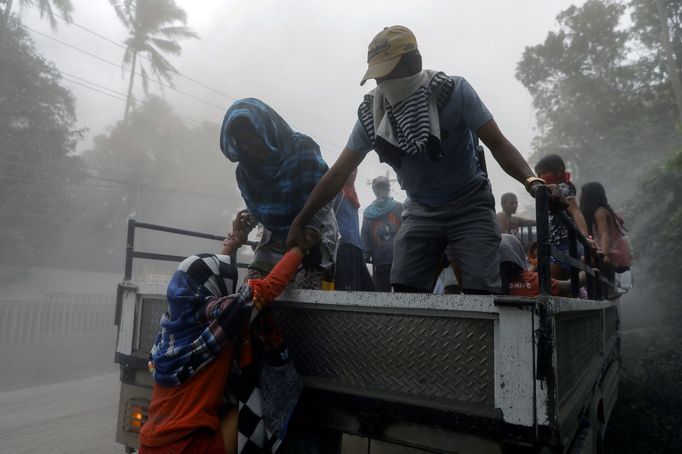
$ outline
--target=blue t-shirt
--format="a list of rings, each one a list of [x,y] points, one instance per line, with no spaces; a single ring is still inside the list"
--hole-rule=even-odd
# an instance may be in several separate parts
[[[339,197],[338,206],[335,210],[335,213],[340,237],[339,241],[339,245],[344,244],[351,244],[361,249],[362,245],[360,238],[359,223],[358,209],[354,207],[352,203],[340,193]]]
[[[443,158],[434,161],[427,153],[412,155],[403,155],[400,168],[394,168],[402,189],[406,191],[409,198],[432,207],[441,206],[452,200],[462,196],[475,189],[485,177],[476,157],[474,137],[473,132],[494,118],[473,88],[463,77],[451,76],[455,83],[450,97],[439,111]],[[374,148],[362,125],[358,120],[355,124],[346,146],[355,152],[365,155]]]

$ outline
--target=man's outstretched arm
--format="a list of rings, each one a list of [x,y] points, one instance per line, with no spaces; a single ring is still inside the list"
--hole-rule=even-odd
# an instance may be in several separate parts
[[[526,179],[536,176],[526,161],[515,146],[504,136],[493,118],[475,131],[478,136],[490,150],[493,156],[507,174],[523,184],[533,197],[535,195],[535,186],[542,184],[541,181],[533,181],[529,187]],[[549,184],[547,187],[549,191],[550,201],[549,199],[550,207],[561,208],[566,208],[566,203],[563,196],[555,185]]]
[[[521,227],[530,226],[534,226],[536,225],[536,221],[534,219],[530,219],[519,217],[514,216],[514,220],[517,224],[517,225]]]
[[[291,247],[297,244],[297,237],[303,234],[303,228],[313,215],[333,199],[341,190],[344,184],[354,169],[357,168],[364,158],[364,154],[355,152],[349,148],[345,148],[339,157],[329,170],[324,174],[311,193],[302,209],[292,223],[287,240],[287,247]]]
[[[526,179],[535,175],[526,161],[517,149],[502,133],[494,119],[492,119],[475,131],[478,136],[490,150],[495,159],[506,173],[520,182],[525,186]]]

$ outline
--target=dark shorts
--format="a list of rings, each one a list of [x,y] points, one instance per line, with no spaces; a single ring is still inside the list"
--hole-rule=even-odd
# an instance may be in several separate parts
[[[334,290],[353,291],[374,291],[374,284],[364,261],[362,250],[358,247],[352,244],[345,243],[340,245],[337,253],[336,270],[334,278]]]
[[[560,240],[558,244],[554,245],[555,248],[564,254],[568,256],[569,254],[569,244],[568,237],[565,237]],[[571,266],[569,263],[556,258],[552,255],[550,255],[550,263],[557,263],[563,270],[567,271],[571,271]],[[580,257],[584,256],[584,249],[582,244],[579,241],[577,244],[577,260],[580,260]]]
[[[372,277],[376,292],[391,292],[390,280],[391,268],[391,264],[384,264],[382,265],[373,265],[373,270]]]
[[[391,273],[391,284],[398,284],[412,287],[431,292],[445,252],[447,250],[448,259],[456,263],[462,270],[462,288],[466,290],[475,290],[496,293],[500,291],[499,256],[500,231],[496,220],[494,197],[487,179],[478,188],[467,195],[444,206],[433,208],[412,200],[406,201],[403,213],[403,222],[395,238],[393,263]]]

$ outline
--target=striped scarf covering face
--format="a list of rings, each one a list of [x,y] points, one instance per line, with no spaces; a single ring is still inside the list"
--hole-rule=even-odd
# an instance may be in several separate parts
[[[413,76],[382,82],[376,89],[366,95],[358,110],[359,119],[378,153],[381,161],[396,167],[400,167],[400,158],[405,154],[414,155],[426,152],[434,159],[440,159],[442,155],[440,135],[440,124],[438,111],[449,97],[454,86],[454,81],[442,72],[425,70]]]
[[[160,330],[150,354],[150,369],[156,382],[164,386],[176,386],[183,383],[213,361],[227,344],[237,339],[243,331],[245,325],[256,317],[260,308],[253,302],[251,287],[245,285],[235,294],[234,290],[237,277],[237,268],[230,263],[230,257],[210,254],[198,254],[185,259],[180,265],[172,277],[167,290],[168,311],[162,315],[160,322]]]
[[[225,156],[233,162],[238,162],[236,173],[237,181],[242,196],[250,212],[269,230],[275,232],[287,232],[294,218],[302,208],[312,190],[328,168],[321,155],[319,147],[310,137],[292,130],[285,120],[266,104],[258,99],[248,98],[235,102],[227,111],[221,128],[220,147]],[[242,116],[250,121],[270,152],[271,158],[265,161],[255,160],[236,148],[230,133],[230,128],[234,121]]]

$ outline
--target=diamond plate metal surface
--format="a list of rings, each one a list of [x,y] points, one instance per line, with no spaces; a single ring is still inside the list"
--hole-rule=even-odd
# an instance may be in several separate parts
[[[494,408],[493,320],[487,319],[432,316],[284,307],[275,305],[275,317],[285,336],[297,369],[303,376],[328,389],[353,390],[366,394],[420,401],[427,405],[457,403],[469,404],[487,408]]]
[[[167,311],[167,303],[165,298],[157,297],[143,297],[140,302],[141,305],[139,327],[139,349],[134,349],[133,354],[143,358],[147,358],[156,338],[159,327],[160,316]]]
[[[587,366],[599,355],[602,329],[602,311],[596,310],[568,316],[557,316],[556,325],[556,334],[558,389],[559,401],[563,400],[569,393],[585,371]]]

